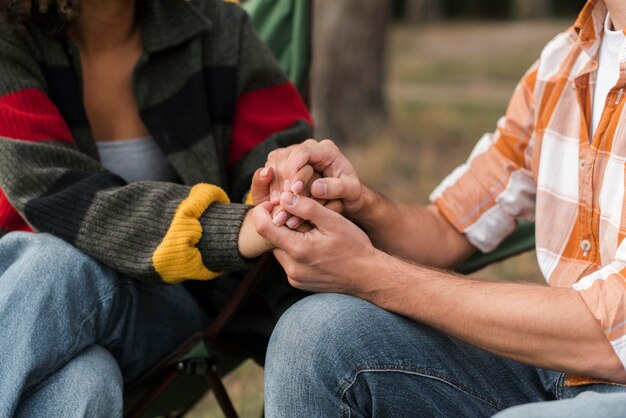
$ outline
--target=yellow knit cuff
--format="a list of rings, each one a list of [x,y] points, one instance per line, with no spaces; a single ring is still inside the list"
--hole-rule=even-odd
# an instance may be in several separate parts
[[[199,220],[200,216],[204,213],[213,202],[230,203],[229,199],[225,192],[217,186],[206,184],[199,184],[192,187],[188,197],[179,204],[169,228],[164,238],[153,254],[152,258],[153,266],[164,282],[172,284],[188,279],[203,280],[210,280],[222,274],[211,271],[204,266],[201,254],[196,246],[202,237],[202,226]]]

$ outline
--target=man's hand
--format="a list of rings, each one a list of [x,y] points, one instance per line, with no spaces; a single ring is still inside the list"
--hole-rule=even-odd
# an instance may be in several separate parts
[[[271,211],[272,205],[268,203],[258,206],[252,213],[257,232],[266,239],[275,247],[274,254],[287,273],[290,283],[295,287],[312,292],[336,292],[359,295],[369,291],[365,279],[367,266],[376,261],[381,253],[373,247],[367,235],[354,224],[339,214],[323,206],[312,199],[286,192],[281,195],[279,203],[290,213],[313,224],[315,228],[307,232],[293,231],[285,227],[278,227],[272,222]]]
[[[332,205],[332,209],[337,212],[342,212],[350,218],[364,206],[364,190],[352,165],[335,144],[329,140],[317,141],[310,139],[302,143],[274,151],[269,154],[266,166],[273,168],[276,174],[270,184],[271,198],[272,204],[278,204],[281,191],[289,191],[298,195],[310,179],[313,172],[319,172],[323,178],[313,181],[311,185],[311,194],[314,198],[329,201],[335,201]],[[284,190],[285,180],[289,180],[290,190]]]

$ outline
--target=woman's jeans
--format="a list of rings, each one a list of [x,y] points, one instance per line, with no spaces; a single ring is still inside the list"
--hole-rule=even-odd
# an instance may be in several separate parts
[[[532,367],[502,358],[447,336],[428,327],[390,313],[362,300],[339,294],[318,294],[302,300],[285,313],[274,330],[266,358],[265,381],[266,415],[271,418],[301,417],[489,417],[500,412],[497,418],[558,417],[626,417],[626,388],[622,385],[591,385],[572,387],[564,385],[564,374]]]
[[[0,417],[121,417],[123,383],[132,381],[177,347],[188,337],[208,324],[208,317],[182,286],[148,285],[126,277],[95,261],[63,241],[48,234],[10,233],[0,239]]]

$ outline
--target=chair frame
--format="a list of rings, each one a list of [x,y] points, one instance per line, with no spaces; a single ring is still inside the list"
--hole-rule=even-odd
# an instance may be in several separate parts
[[[237,350],[219,341],[219,336],[236,312],[240,309],[256,286],[263,272],[273,260],[273,255],[265,254],[251,267],[224,306],[205,331],[194,335],[184,343],[181,347],[159,362],[147,375],[163,374],[142,397],[125,418],[140,418],[155,401],[160,396],[167,390],[177,377],[184,373],[205,376],[226,418],[238,418],[237,414],[220,375],[216,364],[210,359],[189,359],[177,361],[199,343],[206,342],[212,347],[227,352],[237,354]],[[182,411],[177,416],[183,416],[187,411]],[[239,353],[242,358],[246,356]]]

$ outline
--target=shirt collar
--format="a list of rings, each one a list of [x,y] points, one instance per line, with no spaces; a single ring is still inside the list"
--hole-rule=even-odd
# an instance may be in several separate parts
[[[595,56],[601,44],[602,35],[604,28],[605,19],[608,12],[607,8],[603,0],[588,0],[579,15],[574,25],[574,29],[578,37],[578,41],[582,49],[591,57]]]
[[[138,0],[138,14],[141,21],[143,48],[148,53],[156,52],[173,47],[190,39],[212,28],[212,23],[192,0]]]

